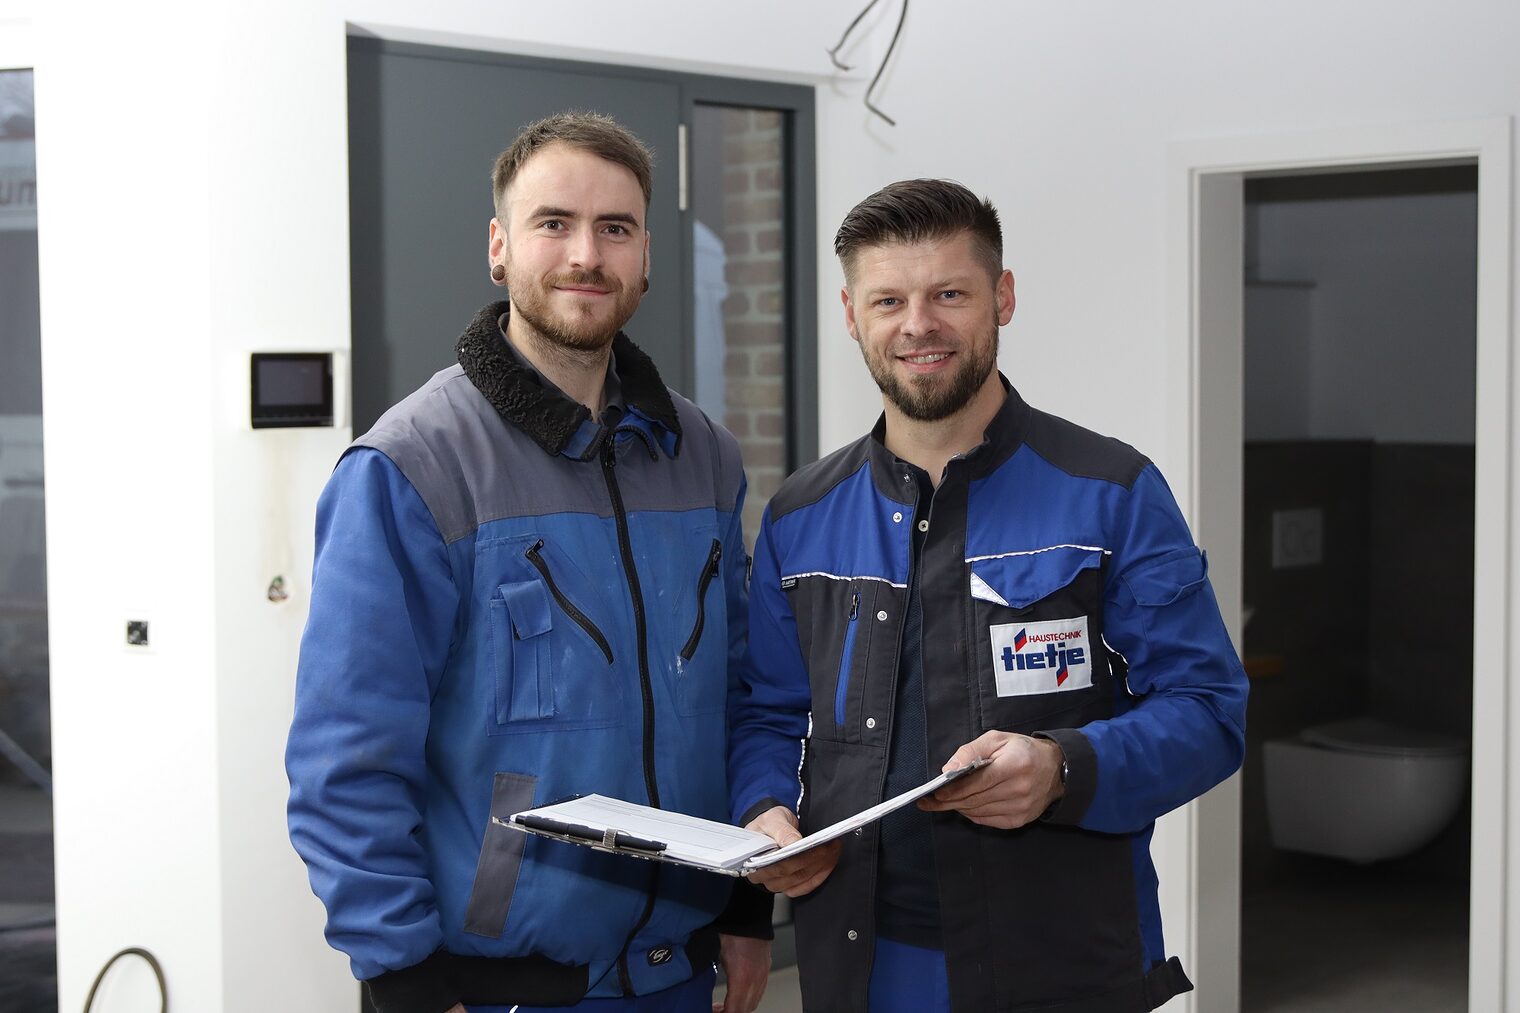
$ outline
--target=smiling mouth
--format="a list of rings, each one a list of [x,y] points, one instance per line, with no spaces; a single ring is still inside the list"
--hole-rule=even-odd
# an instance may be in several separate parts
[[[949,357],[951,353],[947,352],[938,352],[907,356],[898,356],[901,360],[911,364],[920,365],[926,365],[936,363]]]

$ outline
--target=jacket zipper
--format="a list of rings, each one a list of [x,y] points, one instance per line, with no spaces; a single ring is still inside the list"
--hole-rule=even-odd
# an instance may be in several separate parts
[[[552,596],[566,614],[581,627],[603,652],[609,665],[613,663],[613,654],[607,639],[591,620],[564,595],[557,585],[540,551],[545,544],[543,539],[539,539],[525,554],[530,563],[536,568],[544,580]]]
[[[716,573],[721,556],[721,542],[714,538],[707,561],[698,583],[697,614],[694,627],[685,645],[680,652],[680,657],[683,662],[690,662],[696,651],[705,626],[705,596],[711,581]]]
[[[859,613],[860,593],[855,591],[852,596],[839,671],[836,686],[835,713],[836,726],[843,726],[845,719],[845,712],[849,677]]]
[[[647,658],[647,623],[631,543],[624,502],[615,475],[615,436],[609,431],[606,435],[601,453],[603,474],[612,501],[620,549],[634,612],[638,657],[638,667],[643,708],[643,761],[646,789],[651,807],[660,808],[654,756],[655,715],[651,681]],[[618,959],[619,982],[625,995],[633,995],[633,989],[628,963],[628,947],[651,918],[655,906],[656,890],[651,889],[647,897],[644,911],[627,938]]]

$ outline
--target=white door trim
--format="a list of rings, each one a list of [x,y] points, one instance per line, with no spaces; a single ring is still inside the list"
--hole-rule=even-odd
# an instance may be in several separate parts
[[[1520,694],[1506,690],[1517,644],[1511,636],[1510,576],[1520,562],[1510,528],[1516,435],[1513,424],[1511,120],[1500,117],[1179,142],[1168,145],[1168,375],[1173,378],[1168,421],[1171,444],[1188,464],[1179,498],[1206,549],[1225,620],[1239,644],[1242,321],[1240,305],[1242,180],[1244,175],[1476,160],[1478,167],[1478,243],[1473,721],[1469,1009],[1520,1011],[1520,988],[1508,989],[1505,968],[1520,959],[1520,904],[1511,904],[1510,841],[1520,842],[1520,807],[1509,798],[1520,777],[1506,742],[1509,728],[1520,730]],[[1234,780],[1188,807],[1177,833],[1185,839],[1185,860],[1168,864],[1186,875],[1186,888],[1169,894],[1183,910],[1179,948],[1199,987],[1183,1008],[1231,1013],[1239,1008],[1239,790]]]

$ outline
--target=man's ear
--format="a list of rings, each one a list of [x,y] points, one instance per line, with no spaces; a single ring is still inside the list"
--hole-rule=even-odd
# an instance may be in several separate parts
[[[646,229],[644,244],[644,258],[643,271],[646,282],[650,274],[652,264],[650,250],[650,234]]]
[[[840,293],[840,297],[844,307],[846,328],[852,339],[858,343],[860,339],[857,330],[854,307],[848,287],[842,287]]]
[[[488,268],[493,269],[498,266],[505,268],[506,254],[507,231],[497,218],[493,217],[490,221],[488,228]]]
[[[1014,312],[1016,302],[1014,290],[1014,279],[1010,270],[1004,269],[997,282],[996,289],[999,326],[1008,325]]]

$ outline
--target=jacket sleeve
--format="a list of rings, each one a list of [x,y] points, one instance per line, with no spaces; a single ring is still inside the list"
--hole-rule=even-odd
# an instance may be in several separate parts
[[[728,651],[728,701],[734,701],[743,688],[743,668],[747,643],[749,582],[751,561],[745,548],[742,529],[742,518],[746,487],[741,476],[740,490],[723,540],[724,564],[723,572],[729,636]],[[770,940],[773,936],[772,922],[774,895],[741,879],[736,879],[729,904],[714,924],[721,933]]]
[[[1061,745],[1068,765],[1066,793],[1045,818],[1102,832],[1131,833],[1208,790],[1239,768],[1243,755],[1247,686],[1244,671],[1229,638],[1206,574],[1206,558],[1194,544],[1175,500],[1154,465],[1147,465],[1118,507],[1112,522],[1113,551],[1105,591],[1103,634],[1109,649],[1124,659],[1117,671],[1127,670],[1126,685],[1114,717],[1077,728],[1041,732]]]
[[[809,731],[810,689],[794,617],[783,589],[772,518],[767,508],[758,537],[750,582],[748,647],[741,670],[741,686],[730,702],[729,773],[732,820],[741,825],[756,815],[761,803],[772,802],[797,809],[801,790],[799,775],[803,743]]]
[[[319,501],[311,608],[300,650],[293,721],[285,761],[291,786],[287,816],[292,842],[307,865],[312,889],[327,908],[327,940],[349,956],[355,977],[368,980],[389,974],[408,994],[445,1009],[456,997],[425,961],[443,942],[424,854],[417,837],[425,805],[425,750],[432,696],[439,683],[450,645],[459,602],[444,541],[421,498],[387,456],[362,447],[342,458]]]

